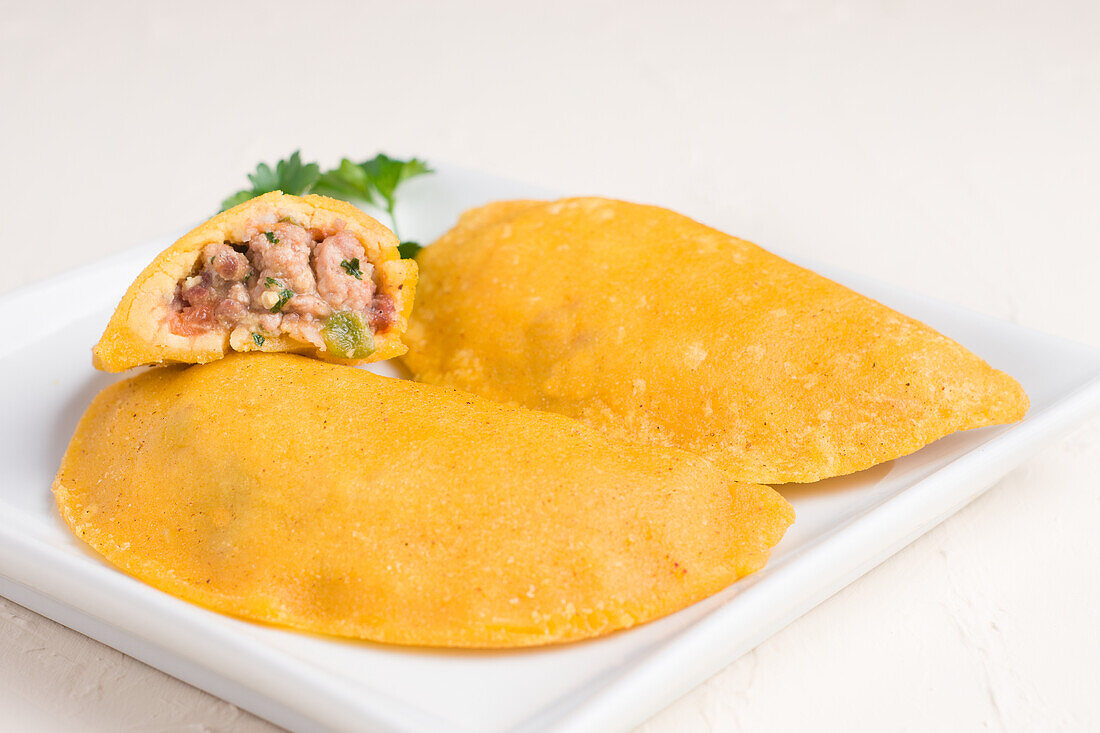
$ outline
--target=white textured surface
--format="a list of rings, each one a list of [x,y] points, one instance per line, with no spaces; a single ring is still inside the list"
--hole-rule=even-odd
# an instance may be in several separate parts
[[[272,159],[297,147],[325,162],[384,150],[440,158],[565,190],[617,195],[677,207],[763,244],[820,259],[1029,326],[1100,346],[1096,285],[1100,272],[1100,148],[1094,141],[1100,125],[1100,7],[1093,3],[902,2],[729,4],[562,2],[544,8],[526,4],[328,3],[307,14],[302,4],[23,4],[0,12],[0,242],[7,260],[0,282],[5,290],[187,225],[206,215],[258,159]],[[1049,448],[969,507],[642,727],[643,731],[1100,729],[1100,700],[1094,693],[1100,649],[1095,563],[1100,556],[1100,421],[1094,420],[1071,438]],[[21,731],[267,731],[264,722],[7,602],[0,601],[0,710],[4,724]]]

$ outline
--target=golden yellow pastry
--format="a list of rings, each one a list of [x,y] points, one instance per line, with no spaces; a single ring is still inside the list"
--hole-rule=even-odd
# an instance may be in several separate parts
[[[677,450],[623,445],[565,417],[497,404],[453,389],[423,385],[290,354],[241,354],[203,365],[150,370],[101,391],[80,422],[53,486],[58,506],[73,532],[117,567],[173,595],[225,613],[306,630],[400,644],[469,647],[526,646],[586,638],[643,623],[694,603],[761,567],[793,518],[790,504],[768,487],[733,481],[700,458]]]
[[[272,192],[242,203],[199,226],[156,257],[128,289],[93,353],[95,367],[114,373],[145,364],[206,363],[233,351],[295,352],[344,363],[363,363],[390,358],[406,351],[401,340],[413,302],[416,279],[416,263],[400,258],[394,233],[349,203],[315,195],[301,197]]]
[[[561,413],[579,419],[618,440],[681,448],[704,457],[738,479],[765,483],[806,482],[857,471],[912,452],[954,431],[1020,420],[1029,402],[1019,383],[950,339],[915,320],[758,247],[661,208],[598,198],[577,198],[550,202],[506,200],[466,212],[452,231],[421,252],[418,303],[405,338],[410,350],[403,360],[418,380],[461,388],[498,401]]]

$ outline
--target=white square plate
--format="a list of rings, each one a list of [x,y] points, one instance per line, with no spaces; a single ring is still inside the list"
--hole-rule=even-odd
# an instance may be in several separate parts
[[[1032,399],[1031,413],[1023,423],[956,434],[909,456],[849,477],[780,489],[796,508],[797,520],[764,570],[671,617],[601,639],[538,650],[487,652],[415,650],[316,636],[238,620],[182,602],[112,569],[72,536],[55,511],[49,486],[78,419],[96,392],[120,377],[94,372],[89,353],[128,282],[170,239],[164,239],[1,298],[3,311],[30,314],[32,329],[6,334],[0,352],[0,594],[283,726],[300,731],[465,731],[469,733],[623,730],[637,724],[958,510],[1039,446],[1100,405],[1100,351],[993,320],[826,267],[814,268],[937,328],[1019,379]],[[464,208],[501,198],[553,196],[548,191],[444,166],[434,175],[412,182],[401,213],[407,236],[429,242],[446,229]]]

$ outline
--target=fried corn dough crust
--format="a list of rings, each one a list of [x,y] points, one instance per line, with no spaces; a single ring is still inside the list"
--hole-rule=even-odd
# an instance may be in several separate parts
[[[157,256],[129,287],[92,354],[95,368],[115,373],[142,365],[210,362],[232,351],[293,352],[341,363],[358,364],[388,359],[406,352],[401,339],[413,304],[417,275],[415,261],[400,259],[395,235],[372,217],[348,203],[319,195],[295,196],[274,192],[254,198],[217,215],[187,234]],[[195,335],[179,335],[168,326],[180,282],[201,269],[204,247],[225,242],[246,242],[257,223],[273,225],[289,219],[307,229],[340,230],[352,234],[365,251],[365,257],[376,276],[378,291],[397,305],[393,324],[373,337],[374,352],[363,358],[340,358],[315,345],[280,334],[254,335],[215,330]]]
[[[318,632],[400,644],[466,647],[529,646],[587,638],[639,624],[680,609],[761,568],[793,518],[791,506],[769,487],[736,482],[695,456],[676,450],[624,445],[566,417],[498,404],[457,390],[396,380],[296,355],[232,355],[207,365],[153,369],[103,390],[80,421],[53,487],[61,514],[77,536],[122,570],[180,598],[237,616]]]
[[[619,440],[680,448],[704,457],[737,479],[763,483],[808,482],[854,472],[910,453],[954,431],[1021,420],[1029,399],[1016,381],[955,342],[915,320],[758,247],[661,208],[599,198],[577,198],[551,202],[505,200],[466,212],[452,231],[417,255],[421,272],[417,307],[407,330],[404,362],[419,381],[457,387],[494,400],[572,416]]]

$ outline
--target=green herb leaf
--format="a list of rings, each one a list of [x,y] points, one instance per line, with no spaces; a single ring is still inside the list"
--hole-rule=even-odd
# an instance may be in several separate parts
[[[267,231],[264,234],[268,241],[273,244],[278,244],[280,240],[274,233],[275,232]]]
[[[226,199],[221,203],[220,211],[224,211],[247,201],[260,193],[254,193],[251,189],[239,191]]]
[[[257,347],[261,347],[265,341],[265,337],[258,333],[252,333],[251,335],[253,341]]]
[[[408,179],[433,172],[427,163],[416,158],[402,161],[380,153],[372,159],[356,163],[347,158],[342,159],[338,167],[322,174],[316,186],[316,192],[345,200],[362,202],[384,209],[389,216],[392,228],[396,233],[397,227],[394,215],[397,191],[401,184]]]
[[[361,164],[370,179],[373,186],[378,193],[386,202],[388,211],[392,214],[397,190],[401,183],[411,178],[433,172],[431,168],[425,162],[415,158],[405,161],[388,157],[380,152],[375,158]]]
[[[361,201],[372,205],[376,205],[372,184],[364,168],[345,157],[337,168],[324,172],[320,177],[316,187],[316,192],[336,198],[351,201]]]
[[[223,210],[270,191],[279,190],[289,194],[301,195],[314,192],[349,201],[365,203],[385,210],[389,216],[391,227],[397,234],[395,211],[398,190],[403,182],[411,178],[434,172],[425,161],[416,158],[402,160],[379,153],[374,158],[358,163],[344,157],[336,168],[322,172],[316,163],[302,164],[299,151],[295,151],[288,159],[277,161],[274,170],[264,162],[258,165],[255,172],[248,175],[252,188],[243,190],[226,199],[222,205]]]
[[[362,280],[362,273],[360,269],[360,262],[358,258],[353,258],[351,261],[344,260],[339,264],[347,273],[348,275],[353,277],[358,280]]]
[[[270,288],[280,288],[278,301],[268,311],[272,313],[278,313],[296,293],[292,290],[286,287],[277,280],[271,277],[266,277],[264,283],[265,287]]]
[[[422,248],[423,247],[416,242],[412,241],[406,241],[399,244],[398,249],[399,254],[402,259],[413,259]]]
[[[271,313],[279,313],[282,309],[295,294],[291,289],[284,289],[279,293],[279,298],[275,305],[270,310]]]
[[[278,190],[288,194],[303,195],[311,191],[320,178],[320,169],[316,163],[303,164],[300,157],[300,151],[295,151],[288,159],[280,160],[275,164],[274,170],[265,163],[260,163],[254,172],[247,175],[253,187],[237,192],[222,202],[222,210],[230,208],[262,194]]]

